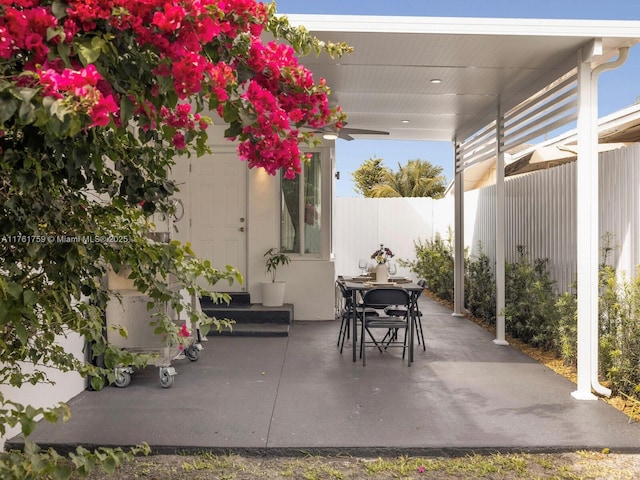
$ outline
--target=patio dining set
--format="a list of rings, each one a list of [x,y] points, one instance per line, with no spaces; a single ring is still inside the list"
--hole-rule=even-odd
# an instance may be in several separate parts
[[[366,347],[375,347],[379,353],[385,353],[390,348],[402,348],[402,358],[407,360],[407,365],[411,366],[414,360],[414,344],[416,336],[419,344],[426,350],[422,323],[422,315],[418,307],[418,299],[426,286],[423,280],[416,282],[400,277],[391,277],[385,282],[376,282],[369,276],[338,277],[336,284],[337,313],[341,321],[337,344],[342,354],[346,338],[352,337],[352,361],[357,362],[358,352],[364,366],[366,366]]]

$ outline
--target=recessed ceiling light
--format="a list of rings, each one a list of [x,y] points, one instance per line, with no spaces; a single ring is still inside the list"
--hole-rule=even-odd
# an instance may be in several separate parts
[[[404,119],[406,120],[401,120],[401,123],[406,124],[410,123],[410,120],[408,120]]]
[[[324,140],[336,140],[338,137],[338,135],[334,133],[325,133],[322,135]]]
[[[438,84],[442,83],[442,80],[437,78],[435,78],[430,80],[430,83],[434,84]]]

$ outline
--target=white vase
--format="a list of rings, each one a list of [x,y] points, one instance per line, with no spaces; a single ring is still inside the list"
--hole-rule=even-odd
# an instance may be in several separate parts
[[[378,264],[375,269],[376,275],[376,282],[380,283],[384,283],[388,282],[388,268],[385,262],[381,264]]]

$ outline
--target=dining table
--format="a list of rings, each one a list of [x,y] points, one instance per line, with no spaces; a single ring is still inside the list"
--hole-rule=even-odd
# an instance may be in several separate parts
[[[357,330],[358,312],[354,310],[358,304],[358,295],[362,295],[368,290],[373,288],[384,287],[401,288],[407,291],[410,295],[409,326],[408,364],[410,367],[413,362],[414,342],[416,323],[417,302],[424,289],[424,287],[409,279],[401,277],[390,277],[387,282],[377,282],[365,276],[358,277],[339,277],[338,281],[342,282],[345,288],[352,296],[352,311],[348,313],[352,323],[352,352],[353,362],[357,361]]]

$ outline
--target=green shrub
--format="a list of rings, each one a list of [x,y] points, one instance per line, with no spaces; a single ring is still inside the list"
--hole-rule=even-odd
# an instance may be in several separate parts
[[[505,305],[506,329],[511,335],[531,345],[549,350],[554,347],[556,334],[558,330],[557,320],[556,297],[554,290],[555,282],[550,279],[547,265],[548,259],[536,259],[532,264],[528,258],[527,252],[524,246],[517,246],[518,260],[513,264],[507,263],[505,267]]]
[[[613,393],[621,393],[639,398],[640,390],[640,275],[632,280],[626,278],[618,279],[615,270],[610,267],[601,268],[600,283],[600,300],[599,317],[600,337],[599,346],[601,374],[611,381]]]
[[[619,277],[614,267],[607,264],[610,254],[613,250],[610,234],[606,234],[603,238],[599,271],[599,296],[598,311],[599,333],[599,357],[600,375],[610,381],[610,385],[614,394],[623,394],[640,399],[640,274],[633,280]],[[566,364],[575,366],[577,359],[577,297],[574,286],[574,291],[566,293],[559,298],[556,304],[559,312],[557,350]]]
[[[620,315],[620,308],[619,287],[616,271],[614,268],[603,263],[600,267],[599,272],[599,297],[598,308],[599,338],[599,358],[600,374],[611,379],[614,383],[619,380],[618,370],[616,366],[620,361],[620,352],[617,345],[618,329],[618,322]]]
[[[67,480],[71,478],[87,477],[91,472],[102,470],[110,476],[115,474],[117,468],[125,463],[133,461],[136,455],[149,455],[152,451],[146,443],[129,449],[100,447],[90,451],[79,445],[65,457],[61,455],[51,448],[44,450],[30,440],[25,440],[24,451],[16,451],[0,452],[0,478],[5,479],[36,480]]]
[[[448,237],[445,241],[437,234],[433,240],[427,240],[423,242],[420,240],[414,241],[416,255],[416,259],[412,262],[402,261],[398,262],[403,266],[407,266],[421,278],[426,280],[428,290],[438,297],[446,301],[452,302],[454,289],[454,254],[451,230],[450,229]]]
[[[465,277],[465,305],[469,312],[475,317],[491,324],[495,324],[496,314],[496,293],[495,276],[489,258],[479,244],[479,252],[477,258],[470,258],[467,262]]]
[[[577,362],[577,297],[574,289],[572,292],[566,292],[559,297],[556,302],[556,307],[558,314],[558,330],[555,347],[560,357],[566,365],[576,366]]]

